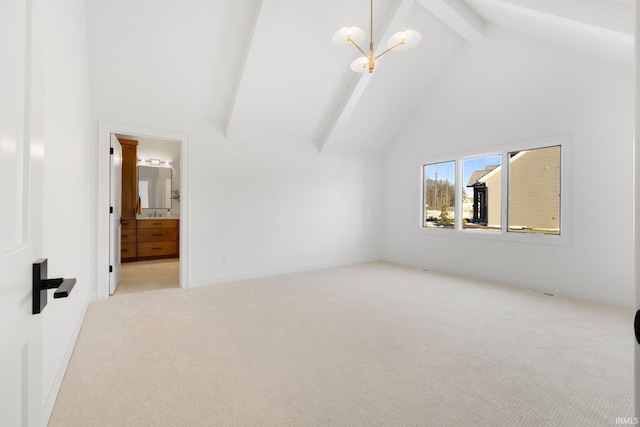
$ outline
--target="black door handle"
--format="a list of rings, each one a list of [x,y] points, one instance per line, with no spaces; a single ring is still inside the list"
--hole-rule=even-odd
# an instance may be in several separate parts
[[[67,279],[59,278],[51,279],[47,279],[47,259],[43,258],[34,262],[32,271],[33,275],[32,280],[32,314],[38,314],[43,310],[47,303],[47,293],[48,289],[56,289],[54,296],[55,299],[68,297],[76,282],[76,278]]]
[[[634,321],[634,328],[636,340],[640,345],[640,311],[639,309],[636,313]]]

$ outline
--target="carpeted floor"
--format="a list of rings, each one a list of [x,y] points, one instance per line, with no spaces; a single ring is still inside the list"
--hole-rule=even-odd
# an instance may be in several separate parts
[[[615,426],[617,417],[633,416],[633,311],[561,297],[548,297],[523,290],[386,263],[370,263],[192,289],[169,289],[130,294],[91,304],[50,421],[50,426],[557,426]]]

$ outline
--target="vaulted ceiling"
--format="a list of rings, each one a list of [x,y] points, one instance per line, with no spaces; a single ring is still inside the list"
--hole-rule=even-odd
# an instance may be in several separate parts
[[[273,130],[315,143],[319,150],[336,145],[382,150],[391,141],[454,55],[471,44],[481,42],[490,26],[497,25],[569,49],[610,61],[631,66],[633,58],[634,0],[374,0],[374,42],[378,53],[390,35],[402,28],[411,28],[422,32],[422,43],[408,52],[392,52],[382,58],[373,74],[354,74],[348,64],[359,55],[353,47],[336,47],[332,42],[333,31],[345,25],[357,25],[369,32],[369,0],[183,0],[179,2],[166,0],[87,0],[87,27],[93,102],[107,101],[125,103],[141,108],[161,109],[210,121],[232,140]]]

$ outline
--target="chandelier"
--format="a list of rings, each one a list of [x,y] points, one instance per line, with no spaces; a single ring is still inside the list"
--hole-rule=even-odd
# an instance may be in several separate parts
[[[333,42],[339,46],[345,46],[352,45],[360,51],[361,56],[352,61],[350,67],[354,72],[361,73],[369,72],[373,73],[377,60],[383,55],[393,50],[400,51],[407,50],[415,46],[420,42],[422,37],[420,33],[414,30],[402,30],[396,33],[389,38],[386,44],[387,49],[378,55],[374,57],[373,30],[373,0],[371,0],[370,24],[371,26],[370,34],[369,53],[367,54],[359,45],[365,41],[366,37],[365,31],[357,26],[343,27],[337,30],[333,36]]]

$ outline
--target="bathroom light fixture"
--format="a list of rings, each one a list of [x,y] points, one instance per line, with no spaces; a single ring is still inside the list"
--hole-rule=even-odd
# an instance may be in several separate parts
[[[171,166],[171,162],[169,161],[160,161],[162,160],[151,158],[153,159],[146,159],[138,158],[138,164],[144,165],[159,166]]]
[[[402,51],[407,50],[415,46],[420,42],[422,37],[420,33],[414,30],[403,30],[396,33],[390,37],[386,44],[387,50],[374,57],[373,30],[373,0],[371,0],[370,25],[371,25],[369,49],[368,54],[358,45],[366,40],[366,34],[364,30],[356,26],[344,27],[337,30],[333,36],[333,42],[339,46],[347,46],[351,44],[359,50],[362,56],[357,58],[351,63],[350,67],[354,72],[361,73],[369,72],[373,73],[377,60],[383,55],[392,50]]]

